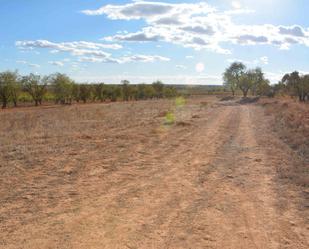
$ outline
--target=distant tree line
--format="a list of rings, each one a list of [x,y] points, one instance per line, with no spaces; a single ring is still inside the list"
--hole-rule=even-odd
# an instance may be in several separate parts
[[[17,71],[6,71],[0,73],[0,103],[2,103],[2,108],[6,108],[9,104],[13,104],[16,108],[20,102],[33,102],[35,106],[41,105],[43,101],[53,101],[57,104],[70,104],[73,102],[92,102],[119,101],[142,100],[158,98],[171,98],[177,96],[177,91],[174,87],[166,86],[162,82],[158,81],[151,84],[138,84],[134,85],[126,80],[122,81],[120,85],[114,85],[101,83],[83,84],[76,83],[66,75],[58,73],[47,76],[43,76],[32,74],[25,76],[19,75]]]
[[[250,69],[248,70],[244,64],[239,62],[234,62],[226,69],[223,75],[224,85],[229,88],[234,96],[237,90],[242,91],[244,97],[247,97],[248,93],[254,95],[274,97],[276,95],[280,94],[289,95],[293,97],[298,97],[299,101],[305,102],[309,100],[309,74],[302,75],[297,71],[290,73],[284,75],[281,81],[274,85],[270,85],[270,81],[265,78],[264,74],[260,68]]]

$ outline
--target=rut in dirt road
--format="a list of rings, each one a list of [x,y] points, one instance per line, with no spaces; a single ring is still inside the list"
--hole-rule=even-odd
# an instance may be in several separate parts
[[[297,190],[281,184],[277,176],[276,167],[282,163],[292,163],[291,152],[270,130],[261,108],[253,105],[244,106],[238,105],[225,106],[217,105],[204,109],[194,103],[184,107],[180,114],[186,117],[197,117],[184,126],[171,126],[161,134],[146,139],[142,137],[143,143],[131,145],[130,157],[122,155],[123,162],[109,167],[103,172],[99,161],[89,160],[84,168],[75,177],[71,187],[79,191],[74,203],[78,206],[74,212],[61,212],[61,204],[55,208],[54,216],[48,215],[39,217],[33,216],[34,222],[30,221],[20,225],[11,232],[7,233],[2,248],[20,248],[21,243],[26,248],[172,248],[298,248],[308,248],[308,232],[304,218],[306,213],[300,210],[297,205],[299,198]],[[284,207],[281,203],[290,203]],[[289,201],[292,196],[294,201]]]

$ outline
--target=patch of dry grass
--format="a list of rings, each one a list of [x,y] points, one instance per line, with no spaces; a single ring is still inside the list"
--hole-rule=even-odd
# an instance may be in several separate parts
[[[281,139],[300,155],[304,162],[293,166],[294,167],[285,167],[283,164],[279,171],[282,178],[289,178],[299,185],[308,186],[309,184],[308,174],[309,166],[308,164],[309,160],[309,104],[299,103],[289,99],[263,99],[258,102],[265,108],[265,114],[273,117],[273,128],[279,135]]]

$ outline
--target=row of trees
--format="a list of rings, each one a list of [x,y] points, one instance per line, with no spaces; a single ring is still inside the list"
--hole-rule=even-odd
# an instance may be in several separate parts
[[[239,62],[235,62],[230,65],[230,67],[226,69],[223,75],[224,85],[229,88],[232,92],[233,96],[234,96],[237,90],[241,90],[244,97],[247,97],[250,90],[252,95],[268,95],[271,90],[270,82],[265,77],[262,69],[258,67],[253,69],[247,69],[243,63]]]
[[[158,81],[150,85],[146,84],[131,85],[129,81],[125,80],[121,82],[121,85],[108,85],[103,83],[95,84],[78,84],[76,83],[66,75],[58,73],[43,77],[38,75],[31,74],[26,76],[20,76],[17,71],[8,71],[0,73],[0,101],[2,104],[2,108],[6,108],[10,102],[16,107],[21,100],[25,101],[25,93],[36,106],[41,105],[43,100],[47,99],[47,95],[49,96],[48,100],[53,100],[59,104],[70,104],[74,101],[79,102],[81,101],[85,103],[89,101],[114,101],[121,100],[125,101],[134,100],[142,100],[156,98],[167,98],[174,97],[178,94],[175,88],[164,85],[162,82]]]

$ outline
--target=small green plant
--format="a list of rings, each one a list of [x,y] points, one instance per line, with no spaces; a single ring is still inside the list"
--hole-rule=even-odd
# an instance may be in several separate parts
[[[173,112],[170,111],[166,114],[165,119],[165,124],[167,125],[171,125],[175,123],[175,116]]]
[[[176,107],[181,107],[185,105],[186,103],[186,102],[185,98],[181,97],[177,97],[175,100],[175,103]]]

